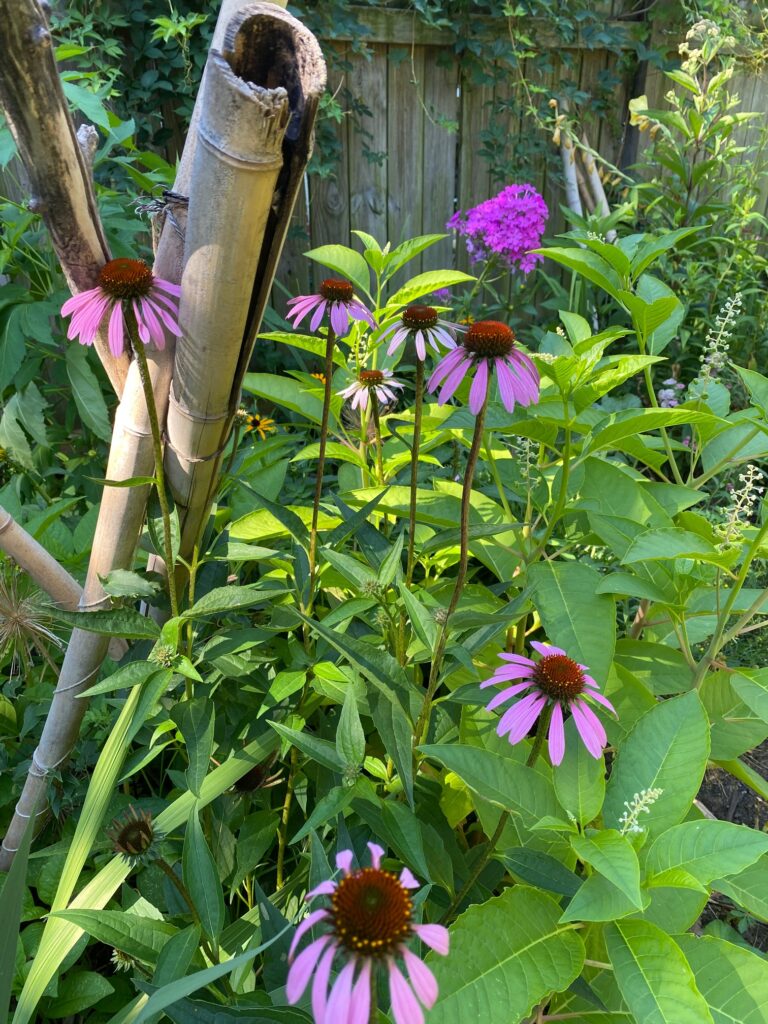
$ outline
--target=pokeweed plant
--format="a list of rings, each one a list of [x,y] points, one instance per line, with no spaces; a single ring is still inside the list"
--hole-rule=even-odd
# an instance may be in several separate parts
[[[711,359],[702,385],[680,392],[676,407],[660,407],[655,379],[685,309],[655,272],[662,255],[693,237],[693,227],[660,236],[627,236],[612,246],[586,234],[537,254],[570,270],[614,310],[603,331],[567,309],[536,346],[496,321],[462,325],[433,294],[468,279],[457,271],[422,273],[397,286],[392,279],[438,235],[384,247],[360,231],[363,250],[328,245],[307,254],[328,273],[317,293],[292,303],[292,318],[309,332],[273,331],[263,337],[317,358],[317,373],[247,374],[244,389],[268,407],[270,428],[234,435],[218,503],[178,613],[161,624],[130,607],[158,586],[142,569],[111,581],[116,607],[66,621],[138,641],[127,659],[90,687],[89,697],[111,722],[78,820],[31,857],[23,887],[16,874],[0,895],[17,919],[50,911],[47,921],[23,925],[16,957],[0,946],[16,998],[15,1024],[79,1011],[93,1021],[238,1020],[457,1024],[480,1012],[491,1024],[597,1019],[675,1024],[762,1019],[768,999],[768,966],[722,921],[694,927],[713,891],[724,893],[744,912],[765,919],[766,833],[704,816],[695,800],[707,765],[713,760],[765,794],[765,784],[739,758],[768,736],[767,670],[725,659],[725,645],[761,624],[768,592],[747,586],[752,566],[765,555],[768,519],[754,468],[768,451],[768,377],[736,366],[752,401],[734,412]],[[733,465],[742,466],[750,494],[703,515],[712,487]],[[615,411],[613,393],[638,378],[646,391],[643,407]],[[106,971],[103,945],[115,949]]]

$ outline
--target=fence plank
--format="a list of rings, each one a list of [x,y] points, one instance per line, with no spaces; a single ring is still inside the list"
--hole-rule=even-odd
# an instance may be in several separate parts
[[[464,76],[460,86],[460,126],[458,172],[458,208],[465,211],[491,196],[490,170],[487,162],[478,154],[482,146],[482,134],[490,121],[493,96],[493,85],[470,86]],[[470,262],[464,244],[460,242],[457,248],[457,266],[463,270],[469,270]]]
[[[446,222],[453,213],[456,194],[456,163],[458,144],[458,133],[444,128],[445,121],[458,123],[458,64],[452,58],[445,67],[435,60],[439,51],[427,50],[424,69],[424,103],[427,111],[424,120],[424,187],[422,193],[422,225],[424,233],[440,233],[444,231]],[[453,239],[450,235],[424,252],[423,265],[424,270],[452,267],[453,262]]]
[[[351,123],[348,128],[350,145],[348,157],[350,228],[368,232],[383,244],[387,241],[387,195],[388,191],[387,134],[388,93],[387,84],[387,49],[383,46],[373,46],[370,61],[355,61],[350,77],[350,88],[354,97],[366,109],[357,118],[357,124]]]
[[[335,138],[339,147],[339,159],[331,176],[311,178],[311,201],[312,205],[311,242],[314,247],[326,244],[350,244],[350,224],[348,164],[352,146],[359,144],[354,134],[350,131],[349,114],[345,114],[344,118],[335,128]],[[339,102],[344,106],[344,89],[346,74],[335,70],[329,77],[329,90],[339,98]],[[347,61],[349,56],[347,47],[336,47],[338,60]]]
[[[424,179],[424,113],[419,91],[424,77],[424,46],[414,46],[410,51],[400,50],[389,53],[387,119],[388,161],[387,227],[387,238],[394,247],[406,239],[422,233],[422,207],[419,199],[430,183]],[[410,264],[407,273],[411,273],[418,264]]]

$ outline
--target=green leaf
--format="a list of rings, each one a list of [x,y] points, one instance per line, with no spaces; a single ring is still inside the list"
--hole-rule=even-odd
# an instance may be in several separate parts
[[[413,278],[389,298],[387,302],[387,309],[407,305],[416,299],[431,292],[444,288],[449,288],[456,285],[475,280],[473,276],[460,271],[446,270],[436,270],[422,273]]]
[[[261,603],[268,603],[275,591],[265,591],[254,586],[233,586],[214,587],[194,603],[192,607],[182,614],[182,618],[192,618],[249,608]]]
[[[499,858],[508,869],[525,883],[553,892],[570,897],[574,896],[582,884],[583,880],[567,868],[556,858],[544,852],[523,847],[507,849]]]
[[[768,875],[768,855],[764,855],[754,864],[737,874],[726,877],[721,877],[713,881],[712,888],[728,897],[753,916],[764,922],[768,922],[768,893],[765,882]]]
[[[704,229],[700,226],[695,226],[669,231],[657,238],[648,238],[636,251],[632,260],[632,275],[635,280],[663,253],[676,246],[680,241],[697,233]]]
[[[631,802],[635,794],[659,787],[663,792],[650,808],[650,813],[642,815],[641,826],[652,835],[657,835],[679,822],[687,813],[701,785],[709,754],[709,726],[706,713],[695,691],[659,703],[639,718],[619,749],[607,786],[603,812],[608,827],[620,827],[619,819],[625,811],[625,801]]]
[[[634,410],[611,414],[607,419],[606,425],[598,430],[591,438],[585,441],[585,451],[595,452],[602,449],[617,447],[623,438],[631,438],[639,434],[665,427],[684,424],[716,423],[719,419],[711,414],[684,407],[672,409],[645,409],[640,412]]]
[[[193,806],[188,819],[182,855],[182,869],[183,879],[199,917],[204,932],[215,942],[218,938],[224,923],[224,900],[215,862],[205,838],[199,820],[197,806]]]
[[[716,878],[741,872],[755,862],[768,851],[768,834],[727,821],[715,820],[685,821],[669,829],[658,837],[649,850],[646,865],[647,872],[659,873],[676,868],[683,868],[703,884],[709,884]]]
[[[306,335],[289,332],[272,332],[260,333],[257,338],[273,341],[309,352],[324,360],[326,348],[326,338],[314,335]],[[340,367],[346,368],[347,364],[343,354],[339,348],[334,345],[333,362]],[[321,381],[315,381],[318,387],[322,387]]]
[[[304,385],[289,377],[266,373],[246,373],[243,380],[243,388],[250,393],[269,400],[279,406],[286,408],[319,425],[321,423],[323,402],[317,395],[309,392]]]
[[[634,325],[638,334],[641,338],[645,339],[670,319],[677,309],[681,307],[680,301],[673,295],[660,298],[652,302],[647,302],[643,299],[629,292],[621,291],[621,300],[631,314]]]
[[[93,431],[101,440],[110,441],[112,434],[112,430],[105,401],[97,377],[88,362],[87,349],[79,344],[69,344],[65,351],[65,360],[67,373],[72,389],[72,395],[83,423]]]
[[[734,363],[733,367],[739,375],[749,392],[752,403],[755,406],[768,418],[768,378],[753,370],[741,367]]]
[[[357,251],[342,245],[324,245],[308,251],[304,255],[308,258],[339,273],[353,283],[360,292],[370,295],[370,270],[362,255]]]
[[[602,686],[607,677],[613,657],[615,642],[615,605],[611,596],[595,592],[601,577],[595,569],[585,563],[573,562],[544,562],[533,565],[529,571],[529,580],[534,589],[535,601],[548,641],[564,649],[570,658],[588,666],[596,681]]]
[[[418,597],[401,582],[398,582],[398,589],[405,606],[409,619],[414,630],[421,641],[428,650],[434,650],[437,639],[437,624],[432,613],[422,604]]]
[[[0,920],[2,924],[0,931],[0,1020],[9,1020],[8,1014],[15,972],[17,944],[26,888],[25,884],[29,851],[34,834],[35,814],[37,803],[31,809],[31,813],[12,863],[0,892]]]
[[[660,929],[648,922],[631,920],[609,925],[605,928],[606,946],[620,992],[635,1020],[644,1024],[714,1024],[706,1002],[697,989],[693,972],[680,949],[673,940]]]
[[[569,903],[561,918],[561,922],[590,921],[599,922],[612,921],[638,914],[637,904],[631,900],[607,878],[600,874],[594,873],[585,879],[578,891]],[[643,896],[643,906],[647,906],[650,901],[648,897]]]
[[[594,758],[587,750],[577,733],[572,717],[565,723],[566,745],[562,764],[553,767],[553,779],[556,796],[563,809],[575,817],[579,824],[584,827],[596,818],[602,807],[605,791],[605,765],[603,757]]]
[[[293,729],[277,722],[270,721],[269,724],[278,734],[313,760],[332,771],[342,774],[346,765],[337,752],[335,745],[329,741],[316,736],[311,733]]]
[[[155,662],[139,661],[130,663],[119,668],[107,678],[82,693],[79,697],[88,698],[96,694],[113,692],[120,689],[129,688],[142,683],[163,669]]]
[[[768,1020],[768,962],[757,954],[732,942],[714,937],[685,934],[676,937],[676,941],[685,955],[693,971],[697,987],[708,1004],[715,1024],[766,1024]]]
[[[471,907],[459,917],[451,929],[451,951],[448,957],[428,956],[427,961],[437,980],[439,991],[438,1001],[429,1016],[429,1024],[462,1024],[474,1020],[489,1024],[507,1024],[525,1019],[538,1003],[552,993],[565,990],[581,973],[585,954],[583,941],[570,927],[559,924],[560,907],[554,899],[527,886],[517,885],[495,898]]]
[[[110,126],[109,115],[101,99],[93,92],[71,81],[63,80],[62,87],[66,98],[70,105],[84,114],[87,119],[105,130],[109,130]]]
[[[56,1019],[75,1016],[90,1008],[114,992],[114,987],[110,981],[93,971],[78,970],[68,974],[59,985],[57,996],[46,1003],[44,1014],[47,1018]]]
[[[362,764],[365,757],[365,736],[362,726],[357,706],[357,701],[353,687],[349,686],[346,692],[336,732],[336,751],[341,761],[349,768],[357,768]]]
[[[439,241],[447,237],[445,233],[441,234],[427,234],[408,239],[400,244],[387,255],[385,262],[386,274],[388,278],[404,265],[427,248]],[[354,232],[359,234],[362,239],[362,233]]]
[[[189,764],[186,774],[187,783],[191,792],[196,796],[200,795],[201,788],[209,767],[213,751],[215,718],[214,702],[208,697],[201,697],[177,703],[171,710],[170,717],[180,730],[186,747]]]
[[[105,592],[113,597],[141,598],[139,597],[153,598],[159,589],[159,584],[150,580],[136,572],[123,569],[114,569],[100,579]]]
[[[289,507],[270,500],[253,489],[244,480],[238,479],[238,485],[246,489],[253,498],[254,503],[276,520],[301,546],[308,547],[309,543],[309,531],[298,514]],[[261,532],[252,530],[251,525],[257,522],[263,514],[257,512],[244,516],[233,525],[230,530],[231,536],[242,540],[259,539],[269,533],[269,529]],[[322,514],[319,523],[319,528],[323,529]]]
[[[621,559],[623,565],[646,560],[662,560],[678,558],[691,558],[719,564],[722,559],[722,555],[715,546],[697,533],[675,527],[670,528],[650,529],[640,531]]]
[[[153,965],[157,962],[159,955],[170,939],[178,933],[178,929],[168,922],[140,916],[130,912],[114,910],[76,910],[68,909],[56,912],[55,916],[76,925],[99,942],[112,946],[145,963]]]
[[[621,284],[619,277],[614,270],[602,257],[588,250],[577,248],[550,247],[533,251],[555,262],[572,270],[579,275],[597,285],[620,302]]]
[[[26,354],[26,342],[23,330],[21,328],[22,304],[11,308],[4,317],[5,321],[2,332],[2,339],[0,343],[0,393],[11,385],[16,374],[22,365]]]
[[[643,909],[643,902],[640,891],[640,868],[636,852],[628,840],[617,831],[610,829],[599,831],[590,830],[586,835],[572,837],[571,844],[579,859],[590,865],[614,885],[639,909]]]
[[[160,635],[160,627],[150,618],[144,616],[133,609],[122,609],[88,612],[68,612],[61,609],[55,609],[55,617],[76,628],[104,636],[121,637],[128,639],[157,639]]]

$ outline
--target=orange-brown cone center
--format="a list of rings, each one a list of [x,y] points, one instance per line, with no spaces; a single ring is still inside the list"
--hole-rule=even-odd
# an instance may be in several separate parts
[[[432,307],[418,304],[407,307],[402,314],[402,322],[404,326],[414,330],[433,327],[437,324],[438,318],[438,312]]]
[[[484,358],[500,357],[508,355],[512,351],[515,341],[514,332],[506,325],[497,321],[488,320],[472,323],[463,338],[463,347],[472,354]]]
[[[367,956],[383,956],[392,954],[411,933],[412,902],[408,893],[395,874],[376,868],[364,868],[342,879],[331,898],[331,913],[334,931],[340,943],[350,951]]]
[[[362,370],[359,374],[359,382],[369,387],[373,387],[382,383],[385,378],[383,373],[378,370]]]
[[[153,281],[152,271],[144,261],[125,258],[118,258],[110,261],[103,266],[99,273],[99,285],[112,297],[119,300],[139,298],[149,294]]]
[[[553,700],[566,701],[574,699],[584,690],[585,684],[584,673],[576,662],[564,655],[553,654],[545,656],[537,663],[533,675],[536,685],[548,696]]]
[[[351,302],[353,297],[353,288],[350,283],[342,279],[324,279],[320,286],[319,291],[323,298],[327,300],[334,301]]]

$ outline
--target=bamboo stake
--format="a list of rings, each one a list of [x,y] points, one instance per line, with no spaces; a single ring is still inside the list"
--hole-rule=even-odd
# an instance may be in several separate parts
[[[106,239],[101,225],[87,161],[78,144],[56,65],[46,13],[48,6],[35,0],[0,0],[0,101],[23,163],[30,190],[29,209],[42,215],[68,284],[74,294],[96,286],[98,270],[110,257]],[[117,358],[110,352],[105,327],[96,335],[95,346],[118,398],[122,393],[130,361],[127,353]]]
[[[46,549],[14,520],[10,513],[0,506],[0,549],[17,563],[51,599],[56,606],[66,610],[74,610],[79,605],[83,591],[80,585]],[[109,652],[113,660],[119,661],[129,648],[124,640],[116,638],[110,642]]]
[[[588,180],[595,202],[598,213],[602,216],[609,216],[610,208],[605,192],[603,184],[598,172],[595,158],[591,154],[591,148],[585,131],[582,136],[582,143],[584,148],[581,153]],[[612,244],[616,241],[618,236],[615,229],[609,229],[606,235],[606,241]]]
[[[324,63],[316,40],[296,19],[270,4],[256,3],[243,8],[229,23],[221,52],[212,51],[206,70],[206,95],[199,124],[191,186],[180,316],[185,339],[178,347],[169,408],[165,470],[181,517],[181,555],[188,559],[204,525],[218,477],[221,456],[239,401],[240,391],[310,151],[314,118],[325,81]]]

